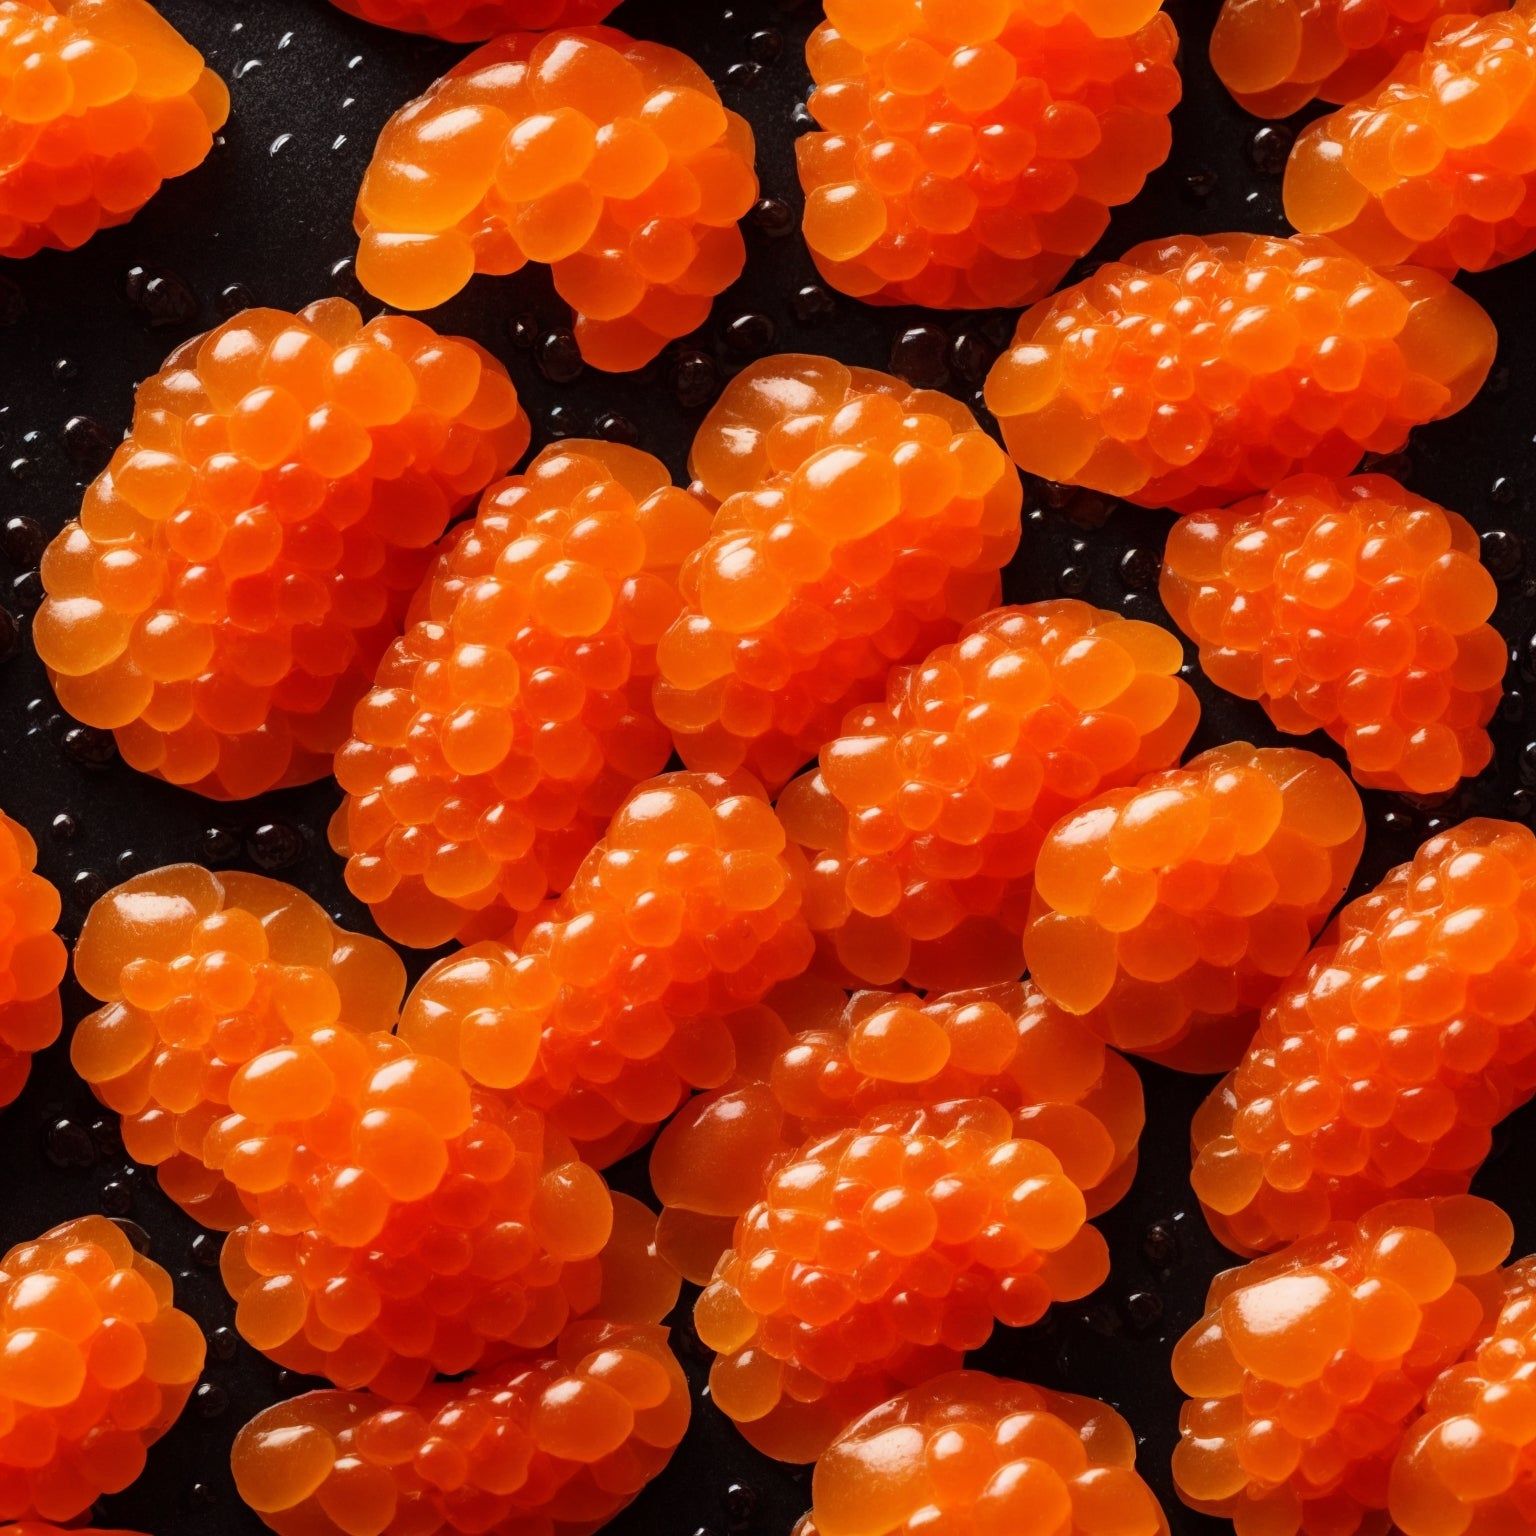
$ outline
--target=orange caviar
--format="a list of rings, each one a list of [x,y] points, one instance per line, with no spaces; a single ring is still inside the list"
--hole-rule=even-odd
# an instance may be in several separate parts
[[[196,1322],[174,1306],[170,1276],[158,1265],[135,1251],[122,1230],[106,1218],[86,1215],[10,1249],[0,1264],[0,1520],[69,1521],[84,1512],[103,1494],[122,1491],[144,1470],[146,1449],[175,1423],[203,1368],[206,1344]]]
[[[1499,10],[1507,0],[1224,0],[1210,41],[1211,64],[1240,105],[1260,117],[1287,117],[1315,99],[1333,103],[1350,102],[1377,87],[1403,57],[1421,48],[1446,19]]]
[[[1173,1352],[1174,1377],[1187,1396],[1172,1466],[1176,1488],[1191,1507],[1234,1521],[1236,1536],[1314,1536],[1387,1530],[1388,1479],[1397,1447],[1432,1383],[1482,1330],[1490,1280],[1512,1245],[1512,1223],[1496,1206],[1468,1195],[1438,1200],[1394,1200],[1355,1222],[1339,1222],[1283,1251],[1216,1276],[1204,1315]]]
[[[381,136],[357,201],[358,278],[385,303],[412,310],[434,307],[458,292],[476,272],[506,276],[531,261],[550,265],[556,291],[576,311],[575,336],[588,363],[611,372],[636,369],[706,320],[714,298],[740,275],[746,257],[738,222],[758,198],[752,131],[743,118],[725,110],[707,74],[682,53],[599,26],[549,34],[512,33],[476,51],[391,119]]]
[[[1239,1066],[1217,1087],[1195,1117],[1193,1186],[1219,1239],[1239,1252],[1260,1252],[1349,1219],[1390,1196],[1463,1192],[1489,1149],[1492,1127],[1536,1090],[1536,832],[1513,823],[1478,818],[1435,835],[1369,893],[1348,904],[1320,944],[1264,1010],[1256,1036]]]
[[[603,22],[618,0],[333,0],[341,9],[364,20],[408,32],[429,34],[452,42],[479,42],[512,31],[538,31]]]
[[[699,499],[671,485],[665,467],[646,453],[598,442],[567,441],[543,450],[525,472],[489,489],[473,522],[457,530],[414,603],[410,629],[387,651],[372,689],[354,712],[353,737],[337,754],[336,774],[347,796],[332,825],[332,843],[348,857],[347,882],[392,939],[419,946],[499,935],[516,917],[565,887],[632,785],[664,768],[672,745],[649,708],[657,642],[680,610],[677,567],[708,533],[709,514]]]
[[[1169,533],[1160,592],[1172,617],[1200,647],[1201,667],[1211,681],[1242,697],[1258,699],[1279,729],[1299,735],[1321,727],[1346,749],[1354,776],[1363,785],[1424,795],[1445,791],[1489,765],[1493,748],[1486,728],[1501,698],[1508,646],[1488,621],[1497,597],[1494,581],[1480,563],[1478,534],[1463,518],[1409,492],[1387,476],[1367,475],[1340,481],[1301,475],[1231,509],[1187,515]]]
[[[58,988],[67,964],[64,945],[53,930],[61,911],[60,895],[50,881],[35,872],[37,849],[35,841],[23,826],[0,811],[0,1107],[16,1100],[29,1075],[32,1054],[51,1045],[59,1036],[62,1019]]]
[[[1198,722],[1199,702],[1177,674],[1184,656],[1176,638],[1163,630],[1070,599],[996,609],[969,624],[958,640],[891,674],[884,703],[853,710],[819,756],[819,770],[794,780],[778,798],[780,821],[808,856],[807,915],[829,961],[859,981],[883,985],[903,978],[917,986],[973,985],[1016,978],[1035,861],[1047,832],[1060,816],[1100,792],[1176,762]]]
[[[44,247],[73,250],[100,230],[127,223],[158,191],[165,181],[188,173],[204,161],[229,115],[229,93],[223,81],[204,65],[203,57],[145,0],[0,0],[0,119],[5,141],[0,176],[0,257],[28,257]]]
[[[1302,959],[1354,874],[1365,837],[1363,808],[1350,780],[1337,766],[1304,750],[1233,743],[1202,753],[1187,764],[1098,797],[1062,819],[1046,838],[1039,857],[1024,952],[1031,974],[1046,996],[1121,1048],[1188,1070],[1209,1071],[1232,1067],[1252,1036],[1257,1009]]]
[[[1053,1300],[1077,1299],[1094,1289],[1108,1274],[1108,1254],[1101,1234],[1085,1223],[1085,1199],[1050,1149],[1021,1135],[1004,1107],[983,1098],[878,1111],[855,1126],[812,1139],[770,1175],[763,1197],[737,1222],[733,1243],[695,1307],[695,1327],[702,1342],[718,1353],[709,1378],[712,1398],[757,1449],[782,1460],[809,1461],[852,1419],[899,1389],[958,1366],[964,1352],[984,1345],[996,1321],[1018,1327],[1038,1320]]]
[[[690,466],[704,493],[719,504],[710,538],[682,566],[683,613],[660,642],[655,707],[688,766],[722,773],[746,765],[775,791],[834,735],[849,706],[879,697],[892,664],[919,658],[999,599],[999,572],[1018,546],[1022,492],[1017,473],[964,406],[946,396],[822,357],[785,355],[753,363],[729,385],[695,436]]]
[[[571,1325],[550,1351],[456,1383],[435,1384],[398,1406],[361,1393],[314,1392],[263,1410],[237,1436],[231,1458],[239,1495],[278,1536],[350,1536],[397,1531],[423,1536],[455,1531],[471,1536],[491,1530],[586,1536],[614,1516],[665,1466],[688,1425],[691,1407],[688,1385],[660,1327],[589,1320]]]
[[[253,309],[179,348],[137,392],[132,431],[42,559],[45,599],[34,625],[35,643],[65,710],[89,725],[113,730],[123,757],[134,767],[216,798],[237,799],[324,776],[384,650],[400,630],[408,601],[451,514],[523,453],[530,429],[504,368],[473,342],[439,336],[419,321],[391,315],[364,324],[353,305],[329,298],[298,313]]]
[[[1172,145],[1169,114],[1180,98],[1176,32],[1169,18],[1144,0],[992,0],[960,6],[945,0],[827,0],[827,19],[807,41],[807,62],[815,84],[807,106],[823,131],[800,136],[794,148],[806,202],[803,233],[820,272],[833,287],[868,301],[948,308],[1018,306],[1042,297],[1104,233],[1110,208],[1131,201]]]
[[[1536,1496],[1536,1262],[1527,1257],[1501,1273],[1502,1294],[1486,1329],[1461,1361],[1442,1374],[1429,1388],[1422,1413],[1399,1449],[1389,1483],[1389,1508],[1395,1532],[1403,1536],[1461,1536],[1466,1533],[1518,1532],[1530,1528]]]
[[[600,1164],[634,1148],[695,1088],[718,1087],[730,1077],[736,1057],[728,1016],[806,968],[813,944],[801,912],[803,866],[755,781],[679,772],[648,781],[635,788],[550,914],[529,929],[517,955],[497,944],[477,945],[436,964],[414,989],[401,1017],[400,1035],[417,1048],[457,1064],[474,1080],[496,1090],[516,1089]]]
[[[1484,270],[1536,250],[1536,164],[1528,146],[1536,127],[1536,13],[1524,4],[1483,16],[1454,15],[1437,26],[1421,52],[1408,53],[1376,89],[1304,129],[1291,152],[1284,183],[1285,214],[1299,230],[1328,236],[1367,263],[1383,267],[1408,260],[1440,271]]]
[[[405,986],[404,967],[386,944],[339,929],[313,900],[281,882],[241,873],[218,875],[191,864],[170,866],[133,877],[94,903],[74,951],[75,975],[85,991],[105,1005],[78,1022],[71,1041],[71,1063],[105,1105],[119,1113],[124,1146],[134,1161],[154,1167],[166,1193],[205,1226],[228,1230],[249,1214],[234,1187],[210,1165],[209,1138],[230,1110],[232,1087],[245,1065],[299,1036],[337,1027],[364,1032],[391,1030]]]
[[[1136,1440],[1131,1428],[1115,1410],[1094,1400],[971,1371],[957,1371],[901,1393],[847,1427],[819,1457],[813,1481],[813,1507],[795,1536],[949,1536],[963,1531],[980,1536],[1167,1536],[1167,1521],[1153,1493],[1135,1471]]]
[[[1294,471],[1348,474],[1365,452],[1396,452],[1413,426],[1450,415],[1469,402],[1490,370],[1496,339],[1492,323],[1477,303],[1436,274],[1409,267],[1378,272],[1324,239],[1230,234],[1175,237],[1142,245],[1028,311],[987,381],[986,398],[1017,464],[1030,473],[1099,490],[1147,506],[1194,510],[1267,489]]]
[[[848,996],[824,978],[809,977],[776,989],[764,1006],[733,1018],[739,1068],[726,1089],[694,1098],[665,1126],[650,1156],[651,1183],[663,1206],[659,1235],[663,1250],[689,1280],[705,1285],[730,1241],[735,1221],[762,1197],[769,1177],[809,1139],[853,1126],[877,1109],[985,1097],[1012,1114],[1017,1134],[1048,1149],[1083,1195],[1089,1216],[1100,1214],[1118,1200],[1134,1178],[1144,1114],[1141,1080],[1121,1057],[1052,1005],[1028,982],[921,997],[904,993],[868,991]]]

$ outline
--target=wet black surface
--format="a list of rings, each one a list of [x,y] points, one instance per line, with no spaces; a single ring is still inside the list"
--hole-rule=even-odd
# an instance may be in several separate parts
[[[130,418],[133,386],[178,342],[251,302],[292,308],[331,292],[359,298],[351,274],[351,200],[384,118],[465,51],[370,29],[316,0],[157,0],[232,84],[232,124],[207,165],[171,187],[132,224],[73,252],[0,267],[0,802],[38,837],[42,870],[64,890],[66,936],[73,939],[88,903],[124,875],[176,859],[257,870],[299,883],[355,927],[366,926],[323,839],[337,791],[328,783],[224,808],[130,773],[107,738],[61,718],[27,639],[42,544],[68,517]],[[614,22],[693,53],[758,130],[764,202],[748,223],[749,268],[704,329],[639,376],[614,379],[582,368],[544,275],[477,281],[433,322],[474,336],[506,361],[535,421],[535,448],[553,436],[598,433],[647,446],[682,474],[689,436],[726,376],[768,350],[822,350],[973,399],[1012,318],[869,309],[822,289],[799,241],[792,141],[805,128],[803,42],[819,10],[767,0],[626,0]],[[218,1238],[202,1233],[125,1160],[112,1121],[71,1073],[62,1045],[41,1058],[22,1100],[0,1115],[0,1243],[8,1245],[72,1215],[95,1210],[137,1222],[211,1340],[206,1378],[180,1424],[152,1453],[144,1479],[100,1508],[101,1520],[161,1536],[230,1536],[262,1529],[236,1498],[226,1465],[230,1438],[252,1412],[299,1386],[238,1341],[216,1271]],[[1114,1274],[1098,1294],[1025,1333],[1001,1332],[980,1359],[994,1369],[1105,1398],[1127,1414],[1143,1443],[1142,1466],[1182,1536],[1220,1528],[1181,1509],[1167,1473],[1179,1402],[1166,1366],[1172,1342],[1197,1315],[1208,1277],[1226,1262],[1188,1194],[1187,1124],[1205,1083],[1148,1068],[1149,1122],[1137,1184],[1106,1221]],[[1369,885],[1435,827],[1479,812],[1532,820],[1536,726],[1525,700],[1536,676],[1536,560],[1530,556],[1536,386],[1529,262],[1466,282],[1497,320],[1503,341],[1494,380],[1460,418],[1420,433],[1392,467],[1413,487],[1464,512],[1479,529],[1502,595],[1496,619],[1516,656],[1490,771],[1437,807],[1367,795],[1371,830],[1356,889]],[[1113,256],[1138,239],[1185,230],[1280,230],[1279,177],[1291,129],[1251,121],[1226,100],[1204,57],[1215,0],[1170,0],[1184,43],[1185,101],[1176,115],[1174,155],[1133,208],[1120,211],[1098,255]],[[1007,579],[1011,599],[1071,594],[1145,618],[1163,618],[1154,587],[1167,518],[1033,485],[1021,551]],[[785,1536],[808,1500],[808,1473],[763,1462],[704,1400],[669,1472],[609,1528],[616,1536]],[[1521,1253],[1536,1248],[1536,1112],[1507,1123],[1480,1186],[1515,1214]],[[1196,747],[1231,738],[1273,739],[1258,708],[1218,696],[1192,676],[1208,707]],[[696,1383],[708,1367],[682,1312],[675,1339]],[[643,1167],[630,1166],[618,1181],[644,1194]],[[66,1020],[85,1006],[71,987]]]

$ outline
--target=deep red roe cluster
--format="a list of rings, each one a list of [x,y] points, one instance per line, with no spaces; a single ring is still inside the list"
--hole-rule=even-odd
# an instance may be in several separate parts
[[[369,22],[408,32],[428,34],[452,42],[478,42],[513,31],[534,31],[590,25],[604,21],[618,0],[332,0],[340,9]]]

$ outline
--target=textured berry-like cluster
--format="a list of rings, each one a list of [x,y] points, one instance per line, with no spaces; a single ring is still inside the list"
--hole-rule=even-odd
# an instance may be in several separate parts
[[[1338,481],[1309,475],[1283,481],[1270,493],[1225,510],[1188,514],[1171,531],[1165,549],[1160,595],[1175,621],[1199,645],[1202,670],[1217,685],[1262,703],[1279,730],[1300,734],[1320,727],[1345,747],[1354,776],[1363,785],[1424,795],[1441,792],[1488,766],[1493,749],[1486,727],[1501,699],[1507,645],[1487,621],[1498,595],[1492,578],[1480,563],[1478,534],[1465,520],[1378,474]]]
[[[418,985],[401,1018],[401,1036],[418,1048],[458,1064],[472,1079],[498,1091],[516,1088],[520,1098],[542,1110],[596,1162],[607,1162],[642,1143],[694,1088],[716,1088],[729,1079],[736,1059],[729,1018],[808,966],[814,945],[802,911],[803,865],[755,781],[680,772],[644,782],[631,794],[548,917],[531,925],[515,954],[496,943],[473,947],[437,964]]]
[[[818,267],[831,286],[865,300],[945,308],[1018,306],[1041,298],[1105,231],[1110,209],[1133,199],[1172,145],[1169,114],[1181,95],[1175,28],[1154,2],[1105,5],[1008,0],[965,6],[930,0],[904,5],[856,0],[829,0],[826,19],[807,42],[807,61],[815,86],[807,105],[823,131],[801,136],[794,146],[806,203],[803,232]]]
[[[341,9],[364,20],[408,32],[429,34],[452,42],[479,42],[513,31],[538,31],[595,24],[604,20],[618,0],[333,0]]]
[[[37,847],[29,832],[0,811],[0,1107],[15,1101],[29,1076],[31,1057],[58,1039],[62,1018],[58,989],[68,963],[64,946],[53,930],[61,911],[60,895],[53,885],[35,871]]]
[[[221,79],[204,65],[203,57],[145,0],[0,0],[0,86],[5,132],[4,162],[0,167],[0,257],[25,258],[46,247],[73,250],[101,229],[126,223],[158,192],[163,182],[191,171],[205,159],[229,114],[229,92]]]
[[[1253,1043],[1237,1069],[1215,1089],[1195,1118],[1193,1184],[1215,1234],[1240,1253],[1263,1251],[1357,1216],[1388,1197],[1463,1192],[1489,1149],[1492,1127],[1536,1089],[1536,833],[1515,823],[1479,818],[1435,835],[1370,893],[1349,904],[1319,946],[1266,1007]]]
[[[813,1479],[813,1509],[797,1529],[796,1536],[936,1536],[961,1531],[993,1536],[1166,1536],[1167,1521],[1154,1495],[1135,1470],[1136,1437],[1116,1411],[1094,1400],[971,1371],[951,1373],[900,1394],[850,1425],[820,1456]]]
[[[336,755],[336,775],[348,796],[332,825],[332,842],[348,859],[347,882],[392,939],[420,946],[504,934],[516,916],[563,890],[632,785],[664,768],[672,743],[650,708],[657,642],[681,609],[677,567],[707,535],[710,515],[700,499],[672,486],[664,466],[646,453],[599,442],[568,441],[545,450],[520,474],[488,491],[473,522],[457,531],[413,603],[411,627],[386,653],[373,687],[355,710],[352,739]]]
[[[1197,724],[1199,702],[1179,674],[1183,650],[1168,632],[1070,599],[993,610],[968,626],[959,640],[890,675],[884,703],[853,710],[819,754],[819,770],[792,781],[778,799],[779,818],[810,861],[805,910],[828,961],[860,982],[883,985],[902,979],[916,986],[974,986],[1016,977],[1036,857],[1052,824],[1086,799],[1176,762]]]
[[[1181,1496],[1195,1508],[1233,1520],[1237,1536],[1387,1530],[1388,1477],[1402,1438],[1432,1385],[1483,1331],[1488,1280],[1508,1253],[1514,1231],[1506,1215],[1488,1202],[1465,1195],[1439,1200],[1395,1200],[1356,1222],[1340,1222],[1286,1250],[1219,1275],[1211,1285],[1206,1314],[1177,1345],[1172,1366],[1180,1388],[1191,1398],[1182,1411],[1172,1471]]]
[[[1448,17],[1459,18],[1501,10],[1504,0],[1224,0],[1210,41],[1212,67],[1237,101],[1249,111],[1264,117],[1286,117],[1316,99],[1338,104],[1354,101],[1378,86],[1404,57],[1422,48]]]
[[[296,1038],[331,1029],[389,1032],[405,987],[404,967],[386,944],[339,929],[316,903],[290,886],[238,872],[216,876],[195,865],[174,865],[136,876],[99,899],[91,909],[74,952],[75,974],[84,990],[105,1005],[78,1022],[71,1040],[72,1065],[104,1103],[119,1114],[124,1146],[135,1161],[155,1168],[165,1191],[203,1225],[228,1230],[249,1214],[234,1187],[213,1164],[209,1140],[229,1112],[236,1082],[249,1064]]]
[[[136,1252],[121,1228],[103,1218],[86,1215],[12,1248],[0,1262],[0,1355],[5,1361],[0,1397],[0,1519],[74,1520],[103,1494],[121,1491],[143,1471],[146,1451],[177,1419],[202,1369],[206,1344],[194,1320],[174,1307],[170,1276],[159,1266]]]
[[[114,732],[124,758],[134,767],[217,798],[238,798],[324,776],[385,648],[401,631],[407,603],[451,514],[518,458],[528,443],[529,426],[504,368],[473,342],[443,337],[409,317],[383,317],[364,324],[353,305],[329,298],[296,314],[252,309],[180,347],[136,394],[133,430],[86,494],[80,515],[49,544],[41,567],[47,598],[35,618],[34,639],[62,704],[76,719]]]
[[[1354,874],[1365,836],[1363,808],[1349,778],[1335,765],[1304,750],[1233,743],[1091,801],[1056,823],[1039,853],[1024,952],[1030,972],[1045,995],[1120,1047],[1190,1071],[1231,1068],[1252,1037],[1255,1012],[1302,959]]]
[[[574,1536],[598,1530],[665,1466],[688,1424],[691,1404],[688,1385],[660,1326],[594,1321],[573,1324],[550,1352],[454,1383],[431,1384],[407,1404],[393,1405],[364,1394],[318,1391],[266,1409],[241,1430],[231,1456],[241,1498],[280,1536],[357,1536],[357,1531],[464,1532],[499,1530]]]
[[[823,358],[790,355],[762,360],[737,375],[702,425],[692,446],[691,471],[718,506],[710,539],[682,566],[685,611],[660,642],[655,707],[689,766],[724,773],[746,765],[775,791],[835,734],[849,706],[879,697],[892,664],[918,659],[999,600],[999,571],[1017,548],[1022,491],[1016,472],[966,408],[947,396]]]
[[[1142,504],[1186,512],[1268,489],[1293,472],[1349,474],[1364,452],[1396,452],[1413,426],[1452,414],[1471,400],[1490,370],[1497,337],[1484,310],[1439,275],[1409,267],[1378,272],[1324,239],[1229,234],[1177,237],[1143,245],[1027,311],[987,381],[986,400],[1019,467],[1046,478],[1085,486]]]
[[[1422,51],[1407,54],[1378,88],[1304,130],[1291,152],[1284,183],[1286,217],[1300,230],[1327,236],[1365,261],[1381,267],[1409,260],[1441,271],[1484,270],[1536,250],[1536,170],[1527,147],[1536,127],[1536,15],[1523,5],[1484,16],[1447,17],[1431,34]]]
[[[853,1418],[902,1388],[958,1366],[963,1353],[986,1343],[996,1321],[1019,1327],[1040,1319],[1052,1301],[1081,1298],[1100,1284],[1108,1271],[1107,1248],[1087,1218],[1083,1194],[1048,1148],[1021,1135],[1007,1109],[987,1099],[965,1099],[929,1107],[899,1107],[875,1112],[851,1128],[814,1138],[770,1174],[764,1195],[737,1223],[733,1243],[694,1309],[697,1335],[718,1354],[709,1378],[712,1398],[757,1448],[784,1460],[811,1460]]]
[[[728,1089],[695,1097],[667,1125],[651,1152],[652,1185],[662,1205],[661,1249],[690,1281],[707,1284],[740,1216],[760,1199],[771,1175],[810,1140],[855,1125],[876,1111],[986,1097],[1013,1115],[1016,1134],[1047,1148],[1083,1194],[1088,1215],[1097,1215],[1119,1200],[1134,1175],[1144,1115],[1141,1081],[1127,1063],[1077,1022],[1058,1011],[1028,982],[923,997],[875,990],[849,996],[824,978],[812,977],[778,988],[761,1008],[733,1018],[739,1068]]]
[[[702,325],[715,297],[740,275],[746,255],[738,222],[757,199],[753,136],[745,120],[725,110],[707,74],[685,55],[604,27],[547,34],[512,33],[478,50],[387,123],[360,191],[357,207],[358,278],[371,293],[403,309],[429,309],[457,293],[476,271],[504,276],[533,261],[550,265],[556,290],[576,313],[575,334],[585,360],[599,368],[624,372],[652,360],[667,342]]]

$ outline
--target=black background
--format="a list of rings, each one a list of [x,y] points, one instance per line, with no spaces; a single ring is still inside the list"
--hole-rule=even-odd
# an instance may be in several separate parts
[[[206,165],[170,187],[127,228],[101,235],[83,250],[0,266],[0,803],[37,836],[41,868],[64,892],[63,932],[72,940],[91,900],[124,875],[179,859],[258,870],[298,883],[354,927],[367,927],[323,835],[338,793],[330,782],[224,807],[136,775],[117,759],[110,739],[62,719],[27,639],[42,545],[68,518],[130,419],[133,387],[180,341],[253,302],[292,309],[331,292],[359,299],[351,268],[353,196],[383,121],[466,51],[367,27],[318,0],[156,0],[232,86],[232,121]],[[800,243],[792,142],[805,128],[803,43],[820,10],[771,0],[625,0],[613,22],[692,53],[757,130],[764,201],[747,222],[748,269],[703,330],[639,375],[616,378],[579,368],[561,307],[540,270],[475,283],[431,319],[440,329],[471,334],[507,362],[534,422],[534,448],[559,435],[610,435],[657,452],[681,479],[691,434],[725,378],[751,358],[773,350],[822,351],[973,399],[1013,317],[870,308],[823,290]],[[70,1216],[96,1210],[136,1223],[211,1340],[205,1379],[179,1425],[152,1452],[145,1477],[97,1510],[101,1521],[163,1536],[228,1536],[262,1529],[236,1498],[226,1462],[231,1436],[257,1408],[302,1387],[238,1341],[216,1271],[217,1246],[124,1159],[114,1125],[71,1072],[62,1044],[42,1057],[20,1102],[0,1114],[0,1244],[10,1245]],[[1142,1443],[1141,1464],[1179,1534],[1220,1530],[1179,1505],[1167,1472],[1180,1403],[1166,1364],[1173,1341],[1198,1316],[1207,1279],[1228,1260],[1206,1231],[1188,1188],[1187,1123],[1206,1083],[1146,1068],[1149,1119],[1136,1186],[1103,1223],[1115,1259],[1111,1280],[1094,1296],[1023,1333],[1001,1330],[979,1361],[1002,1372],[1102,1397],[1127,1414]],[[1367,887],[1435,828],[1477,813],[1531,820],[1536,751],[1527,695],[1536,669],[1536,564],[1527,553],[1536,357],[1530,353],[1529,263],[1464,280],[1498,322],[1501,355],[1487,389],[1457,419],[1420,432],[1389,467],[1414,488],[1464,512],[1478,528],[1501,591],[1497,619],[1514,655],[1491,769],[1437,806],[1367,794],[1370,834],[1354,892]],[[1171,0],[1186,83],[1170,161],[1114,222],[1096,257],[1115,256],[1138,239],[1188,230],[1283,230],[1278,179],[1294,126],[1262,126],[1228,102],[1205,57],[1215,0]],[[1005,583],[1013,601],[1069,594],[1145,618],[1164,619],[1154,590],[1166,516],[1031,484],[1022,545]],[[809,1471],[764,1462],[702,1397],[689,1436],[665,1475],[609,1528],[616,1536],[785,1536],[808,1502]],[[1479,1185],[1514,1213],[1520,1253],[1536,1248],[1535,1111],[1509,1121]],[[1194,748],[1232,739],[1274,740],[1259,708],[1215,694],[1190,670],[1207,710]],[[696,1385],[709,1364],[688,1326],[686,1296],[673,1337]],[[616,1171],[615,1182],[645,1195],[643,1157]],[[65,992],[66,1028],[86,1007],[72,983]]]

